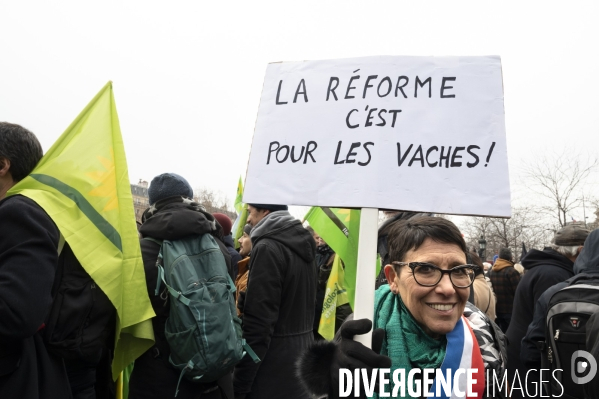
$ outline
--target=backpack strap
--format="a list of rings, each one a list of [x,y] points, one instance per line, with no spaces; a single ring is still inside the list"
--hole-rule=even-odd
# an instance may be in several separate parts
[[[62,252],[63,248],[65,244],[65,239],[63,235],[61,234],[60,234],[58,246],[57,248],[57,252],[59,256]]]
[[[251,357],[254,362],[255,363],[259,363],[260,361],[259,357],[258,357],[246,341],[245,339],[242,339],[242,345],[244,349],[245,350],[244,355],[247,354]]]
[[[66,260],[65,259],[67,252],[71,251],[67,244],[68,250],[65,251],[65,240],[61,234],[59,244],[57,249],[58,255],[58,261],[53,286],[51,290],[52,301],[54,302],[55,299],[62,280],[63,274],[64,265]]]
[[[229,281],[230,291],[233,294],[235,294],[236,290],[236,288],[235,284],[231,278],[230,275],[227,275]]]
[[[159,270],[158,273],[158,281],[162,280],[162,281],[168,290],[171,295],[185,305],[189,307],[190,301],[189,299],[184,296],[181,292],[177,291],[172,287],[166,283],[164,276],[164,270],[162,266],[161,265],[157,265]],[[156,287],[155,295],[158,295],[159,291],[159,284],[157,284],[157,289]]]
[[[472,285],[470,287],[470,291],[468,301],[473,304],[474,304],[474,283],[472,283]]]
[[[486,314],[488,310],[489,309],[492,298],[492,296],[495,294],[491,291],[489,294],[489,300],[486,308],[484,311]]]
[[[53,285],[52,284],[51,292],[52,304],[54,304],[62,280],[65,260],[65,251],[62,250],[65,248],[65,240],[61,233],[57,249],[58,257]],[[45,328],[49,321],[50,314],[48,314],[43,322],[40,326],[37,331],[43,330]]]
[[[145,240],[151,241],[159,245],[160,246],[162,246],[163,241],[161,240],[156,239],[151,237],[143,237],[144,241]]]
[[[580,273],[576,275],[565,281],[569,283],[568,286],[579,284],[584,281],[587,280],[598,280],[599,278],[599,274]]]
[[[156,285],[155,294],[156,296],[159,295],[161,281],[164,281],[164,271],[161,265],[162,255],[162,247],[163,241],[150,237],[143,237],[144,240],[150,241],[160,246],[160,249],[157,260],[156,265],[158,268],[158,276]]]
[[[193,358],[189,360],[187,364],[183,369],[180,374],[176,388],[175,395],[175,397],[177,397],[179,390],[180,383],[184,376],[188,371],[188,370],[192,370],[196,363],[200,362],[199,354],[196,354]],[[202,375],[194,377],[195,380],[197,380],[204,376]]]
[[[159,295],[160,291],[161,281],[165,285],[170,294],[186,306],[189,308],[190,300],[184,296],[181,292],[177,291],[166,282],[164,274],[165,274],[164,269],[162,263],[162,249],[161,247],[156,264],[158,271],[158,275],[156,287],[155,292],[155,296]],[[162,244],[163,243],[158,240],[147,238],[151,241]],[[193,365],[190,367],[193,368]]]

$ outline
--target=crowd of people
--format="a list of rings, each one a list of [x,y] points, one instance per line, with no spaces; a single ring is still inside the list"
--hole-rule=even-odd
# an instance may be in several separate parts
[[[184,176],[166,172],[152,179],[148,192],[150,206],[143,215],[139,236],[148,293],[156,316],[152,320],[155,344],[134,362],[128,384],[128,398],[282,398],[339,397],[339,370],[387,368],[393,370],[436,369],[456,371],[455,359],[469,358],[471,368],[479,367],[478,397],[541,397],[541,385],[545,394],[554,393],[538,372],[561,355],[561,365],[570,361],[548,337],[547,312],[556,312],[553,295],[577,284],[591,285],[599,275],[599,232],[570,224],[557,231],[551,243],[542,250],[531,249],[520,261],[524,273],[517,271],[511,251],[502,247],[492,265],[468,249],[459,228],[449,220],[422,213],[390,212],[378,232],[378,252],[382,261],[381,273],[372,281],[376,286],[374,320],[354,320],[350,304],[344,303],[336,309],[335,338],[327,341],[318,332],[326,288],[336,254],[316,232],[289,214],[286,204],[248,204],[248,217],[237,250],[231,233],[232,221],[224,214],[211,214],[193,200],[193,190]],[[94,346],[65,347],[68,334],[54,342],[50,338],[50,326],[55,337],[72,318],[48,318],[68,306],[66,296],[57,295],[67,275],[83,271],[50,217],[32,199],[19,195],[6,196],[8,190],[32,171],[42,156],[42,149],[34,134],[19,125],[2,122],[0,126],[0,363],[0,398],[49,398],[104,399],[116,396],[109,368],[114,341],[115,310],[108,307],[80,328],[94,328]],[[199,362],[195,356],[181,365],[173,360],[177,333],[169,331],[169,321],[183,304],[191,310],[190,321],[221,327],[240,337],[237,345],[251,352],[210,379],[210,369],[192,378],[185,375]],[[212,245],[209,258],[223,270],[217,279],[186,276],[190,291],[174,292],[163,254],[165,243],[191,239]],[[573,329],[586,327],[587,336],[561,330],[562,339],[573,339],[595,357],[598,351],[597,335],[589,337],[593,326],[599,326],[599,320],[577,316],[569,319]],[[186,342],[209,359],[214,349],[212,332],[194,324]],[[564,397],[599,397],[592,381],[581,388],[568,389]],[[203,285],[209,288],[201,299],[207,308],[192,308],[189,303],[194,288]],[[231,312],[221,319],[208,313],[221,300],[231,300]],[[352,340],[373,329],[371,349]],[[406,397],[424,397],[431,384],[417,393],[408,393]],[[221,292],[209,287],[218,280],[227,289]],[[193,265],[196,254],[179,263]],[[560,385],[571,387],[564,372]],[[505,380],[509,382],[498,389],[495,385]],[[394,388],[389,383],[382,391]]]

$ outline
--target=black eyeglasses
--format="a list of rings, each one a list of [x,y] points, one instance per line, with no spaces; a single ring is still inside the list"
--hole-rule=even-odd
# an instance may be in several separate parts
[[[401,262],[395,261],[390,263],[397,266],[403,266],[407,265],[412,271],[415,280],[419,285],[427,287],[436,286],[441,280],[444,274],[449,274],[451,283],[457,288],[466,288],[471,286],[475,278],[475,274],[479,267],[478,266],[469,264],[457,266],[450,269],[444,270],[433,264],[424,262]]]

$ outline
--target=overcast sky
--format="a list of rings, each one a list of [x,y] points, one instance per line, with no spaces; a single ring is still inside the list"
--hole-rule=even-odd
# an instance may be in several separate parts
[[[244,177],[267,63],[383,55],[500,55],[502,60],[508,153],[513,191],[519,187],[518,171],[524,160],[567,146],[584,151],[599,151],[599,7],[597,2],[474,2],[322,1],[293,2],[105,1],[93,5],[89,2],[38,2],[16,1],[0,3],[0,120],[19,123],[36,133],[46,151],[106,82],[112,79],[132,183],[167,171],[184,175],[194,187],[202,186],[221,191],[233,200],[239,175]],[[472,182],[493,195],[493,182]]]

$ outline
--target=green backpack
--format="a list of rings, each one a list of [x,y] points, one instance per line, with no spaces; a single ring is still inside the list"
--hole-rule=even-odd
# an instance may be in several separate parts
[[[235,288],[228,274],[224,257],[214,238],[208,234],[173,241],[149,239],[161,245],[157,261],[158,277],[155,294],[159,296],[161,280],[170,294],[170,313],[165,325],[165,335],[171,351],[169,362],[181,372],[175,395],[177,395],[180,382],[184,376],[189,380],[202,383],[215,381],[230,371],[247,352],[256,363],[260,361],[242,337],[241,322],[237,315],[234,296]]]

